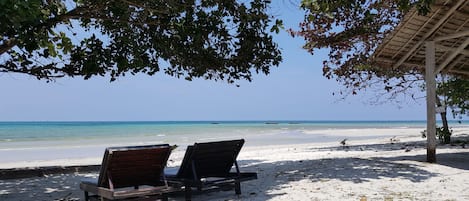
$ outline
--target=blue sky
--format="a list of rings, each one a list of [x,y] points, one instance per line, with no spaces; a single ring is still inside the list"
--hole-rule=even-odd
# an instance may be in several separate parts
[[[282,50],[284,60],[279,67],[272,68],[270,75],[256,75],[252,82],[241,81],[239,87],[221,82],[208,81],[199,79],[191,82],[174,78],[161,74],[154,76],[140,75],[123,77],[110,84],[108,77],[98,77],[87,80],[80,78],[63,78],[51,83],[39,81],[32,77],[18,74],[0,74],[0,121],[118,121],[127,120],[131,121],[188,120],[424,120],[426,116],[423,99],[417,102],[407,101],[399,106],[392,103],[377,105],[367,104],[370,98],[377,95],[372,93],[362,94],[342,100],[331,94],[343,88],[333,80],[328,80],[322,76],[321,61],[327,57],[327,52],[323,51],[311,55],[301,48],[304,41],[300,38],[292,38],[283,32],[275,37]],[[284,19],[285,28],[296,28],[303,15],[294,5],[284,5],[274,4],[274,12],[278,16]]]

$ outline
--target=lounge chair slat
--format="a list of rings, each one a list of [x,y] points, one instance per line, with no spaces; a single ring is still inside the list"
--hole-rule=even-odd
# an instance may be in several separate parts
[[[171,192],[180,190],[166,186],[163,175],[163,171],[169,156],[171,150],[169,145],[166,144],[162,145],[143,146],[125,147],[115,147],[107,148],[104,155],[99,177],[97,183],[87,182],[82,182],[79,187],[85,191],[85,200],[88,200],[88,192],[106,199],[111,200],[135,197],[141,197],[136,200],[141,200],[150,196],[158,195],[167,196],[163,194]],[[129,190],[127,187],[143,186],[144,185],[150,188]],[[113,185],[113,189],[109,188]]]
[[[199,143],[187,147],[183,160],[177,174],[172,176],[168,175],[168,180],[174,182],[179,182],[185,185],[186,193],[186,200],[191,200],[192,187],[196,187],[201,190],[225,189],[226,187],[235,188],[236,194],[241,194],[240,182],[255,179],[257,179],[257,173],[232,172],[237,157],[244,143],[243,139],[240,140],[222,141],[215,142]],[[198,178],[194,178],[194,171]],[[212,177],[216,177],[217,179],[212,179]],[[203,180],[200,178],[208,178]]]

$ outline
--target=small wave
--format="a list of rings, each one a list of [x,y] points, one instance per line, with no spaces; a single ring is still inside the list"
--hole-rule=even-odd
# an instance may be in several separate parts
[[[165,137],[167,135],[163,134],[158,134],[157,137]]]

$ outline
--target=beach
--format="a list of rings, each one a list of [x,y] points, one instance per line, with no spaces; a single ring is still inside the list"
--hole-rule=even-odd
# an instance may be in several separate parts
[[[0,122],[0,169],[27,167],[34,167],[53,166],[65,164],[70,165],[79,165],[100,164],[103,152],[106,147],[125,146],[134,146],[150,144],[164,144],[177,145],[181,149],[176,149],[173,155],[177,155],[184,152],[185,147],[196,142],[203,142],[236,139],[246,139],[245,148],[273,145],[336,142],[346,139],[351,140],[360,140],[374,138],[388,138],[399,135],[407,136],[412,135],[419,135],[424,129],[424,121],[392,121],[388,122],[378,121],[285,121],[270,122],[256,121],[240,121],[218,122],[203,121],[189,122],[181,122]],[[469,128],[469,124],[457,125],[463,128]]]
[[[321,131],[323,135],[330,137],[334,136],[349,137],[342,146],[339,141],[294,143],[252,144],[248,138],[238,158],[242,171],[254,171],[258,173],[258,179],[241,183],[242,193],[239,197],[232,191],[215,192],[194,196],[192,200],[248,200],[257,201],[270,200],[274,201],[289,200],[441,200],[469,200],[469,148],[463,142],[469,141],[469,129],[465,127],[453,128],[453,144],[437,146],[437,163],[433,164],[425,162],[426,157],[425,142],[417,128],[342,129],[332,130],[328,133]],[[78,170],[59,173],[47,173],[39,177],[32,177],[0,180],[0,201],[24,200],[83,200],[83,193],[79,188],[80,180],[87,178],[96,178],[99,173],[95,170]],[[37,166],[67,165],[92,166],[100,163],[101,157],[87,159],[47,160]],[[171,155],[168,166],[172,167],[180,165],[185,148],[181,145]],[[31,167],[31,163],[11,162],[8,167],[22,168]],[[169,200],[184,200],[182,195],[174,195]]]

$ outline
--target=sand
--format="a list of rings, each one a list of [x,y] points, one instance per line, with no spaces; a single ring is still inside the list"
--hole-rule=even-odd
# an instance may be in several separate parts
[[[269,200],[273,201],[294,200],[300,201],[309,200],[351,200],[358,201],[383,200],[387,201],[394,200],[469,200],[469,146],[458,142],[451,145],[440,145],[437,150],[438,163],[434,164],[425,162],[426,157],[425,142],[418,134],[410,136],[406,134],[390,138],[380,138],[364,140],[347,140],[345,147],[338,142],[330,143],[311,143],[303,144],[267,146],[250,146],[243,148],[238,158],[242,171],[257,171],[259,179],[242,183],[242,195],[238,196],[232,191],[214,192],[193,197],[193,201],[245,200],[260,201]],[[47,174],[40,177],[32,177],[17,179],[8,179],[0,180],[0,200],[4,201],[17,200],[83,200],[83,193],[79,188],[79,184],[82,179],[98,176],[96,171],[79,171],[75,172],[53,174]],[[468,128],[456,131],[453,140],[469,141]],[[169,166],[177,166],[180,162],[183,151],[173,153],[170,159]],[[169,198],[171,200],[184,200],[182,195]],[[60,161],[66,164],[74,164],[73,161]]]

